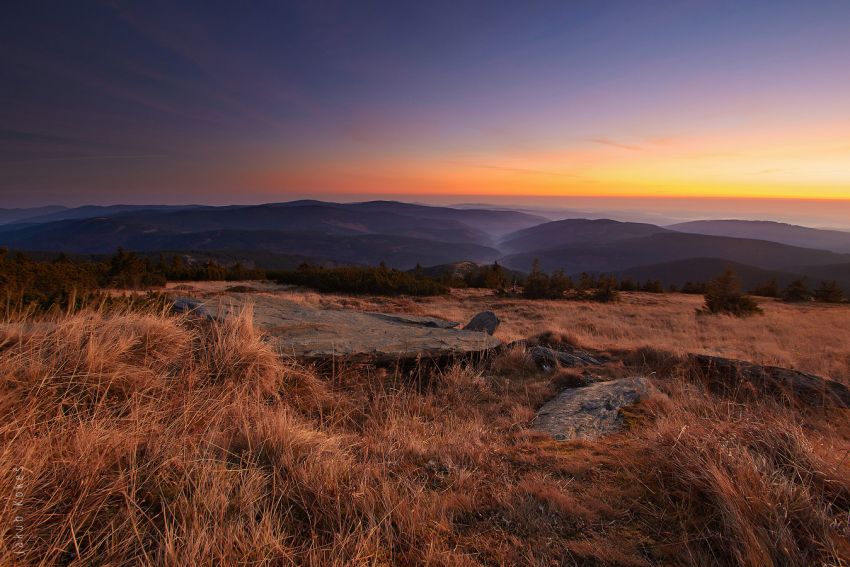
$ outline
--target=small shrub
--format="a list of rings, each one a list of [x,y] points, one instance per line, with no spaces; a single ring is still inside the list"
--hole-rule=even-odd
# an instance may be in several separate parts
[[[565,275],[564,271],[561,269],[554,272],[549,279],[548,297],[555,299],[562,298],[568,290],[574,287],[572,279]]]
[[[613,276],[600,276],[597,282],[597,286],[590,297],[595,301],[602,302],[610,302],[619,300],[619,295],[617,281]]]
[[[716,314],[728,314],[739,318],[763,312],[751,297],[742,293],[738,277],[732,270],[727,268],[723,274],[708,283],[705,295],[705,312]]]
[[[681,289],[681,293],[690,294],[705,294],[707,290],[707,284],[703,282],[696,282],[688,281],[682,285]]]
[[[823,281],[819,287],[814,291],[813,295],[815,300],[820,302],[835,303],[840,303],[845,301],[845,296],[843,291],[839,286],[836,281]]]
[[[549,276],[541,269],[539,260],[535,259],[532,266],[532,270],[526,280],[523,290],[523,296],[529,299],[544,299],[550,296],[551,289]]]
[[[663,285],[660,280],[647,280],[641,287],[641,291],[651,293],[664,293]]]
[[[753,295],[764,297],[776,298],[780,296],[779,288],[776,279],[774,278],[769,281],[761,284],[753,288],[750,292]]]
[[[808,288],[805,279],[797,279],[793,281],[783,290],[782,297],[784,301],[791,302],[802,302],[811,301],[813,298],[812,294]]]

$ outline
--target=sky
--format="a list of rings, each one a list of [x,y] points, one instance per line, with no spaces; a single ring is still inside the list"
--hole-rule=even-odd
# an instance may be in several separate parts
[[[95,203],[251,203],[308,197],[347,200],[385,197],[421,202],[555,203],[564,206],[595,199],[670,208],[677,203],[723,203],[722,212],[774,210],[791,215],[801,207],[824,214],[850,211],[850,1],[759,1],[417,2],[121,2],[31,2],[5,3],[0,33],[0,207]]]

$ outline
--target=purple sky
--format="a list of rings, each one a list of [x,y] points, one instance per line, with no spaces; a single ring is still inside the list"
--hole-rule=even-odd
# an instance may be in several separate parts
[[[727,215],[765,211],[793,216],[803,209],[786,199],[759,206],[732,198],[831,199],[802,208],[844,214],[850,190],[850,2],[829,0],[816,2],[380,2],[236,3],[228,2],[60,3],[20,2],[5,9],[0,28],[0,194],[4,206],[99,203],[248,203],[310,197],[349,200],[375,195],[421,201],[577,204],[588,197],[645,198],[639,206],[674,209],[681,198],[711,197],[705,211],[722,202]]]

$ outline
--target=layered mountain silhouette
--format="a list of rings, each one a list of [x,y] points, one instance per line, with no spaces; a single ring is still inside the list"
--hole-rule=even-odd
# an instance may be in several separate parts
[[[737,269],[748,286],[776,278],[780,283],[804,276],[813,280],[834,279],[850,285],[850,233],[809,228],[764,221],[700,221],[667,227],[606,219],[569,219],[554,221],[523,212],[500,209],[438,207],[390,201],[377,201],[347,204],[304,200],[251,206],[150,206],[124,205],[36,211],[14,210],[11,216],[20,220],[0,226],[0,245],[19,250],[95,254],[112,253],[119,247],[148,254],[162,251],[192,253],[196,257],[246,261],[262,267],[283,267],[303,261],[338,265],[349,264],[373,265],[383,261],[391,267],[438,266],[499,261],[506,268],[527,272],[536,258],[547,271],[612,273],[635,279],[660,279],[667,284],[707,280],[729,264]]]
[[[389,202],[370,202],[351,205],[310,201],[288,203],[232,207],[196,207],[172,209],[91,210],[95,217],[38,222],[33,219],[0,227],[0,244],[20,250],[55,251],[93,254],[113,252],[117,247],[138,251],[175,250],[258,250],[274,253],[304,256],[321,262],[369,264],[383,261],[403,269],[418,264],[440,264],[463,260],[486,262],[499,258],[500,252],[489,245],[508,230],[536,225],[546,219],[514,211],[464,210]]]
[[[844,263],[850,261],[850,255],[808,248],[795,247],[769,241],[669,232],[664,232],[650,236],[597,243],[584,243],[555,248],[542,249],[510,255],[503,259],[506,266],[516,269],[528,269],[535,258],[540,260],[544,270],[563,269],[569,272],[581,271],[612,272],[632,267],[693,258],[715,257],[766,269],[785,270],[796,270],[802,267]]]
[[[45,207],[27,208],[0,208],[0,225],[4,224],[24,221],[30,218],[44,216],[64,211],[67,207],[57,206],[43,206]]]
[[[817,229],[772,221],[730,220],[703,220],[676,224],[666,227],[672,230],[689,233],[765,240],[803,247],[820,249],[843,253],[850,253],[850,232],[834,230]]]

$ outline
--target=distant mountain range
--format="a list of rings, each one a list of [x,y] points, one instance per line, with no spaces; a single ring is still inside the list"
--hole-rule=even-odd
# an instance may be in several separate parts
[[[112,252],[118,247],[138,251],[177,250],[209,251],[248,250],[307,257],[318,262],[361,264],[376,264],[381,261],[401,269],[421,264],[441,264],[464,260],[491,262],[502,254],[490,245],[504,233],[545,222],[544,218],[520,212],[476,209],[464,210],[389,202],[346,204],[297,201],[289,203],[230,207],[131,208],[89,208],[90,217],[58,219],[33,217],[23,222],[0,226],[0,244],[14,249],[99,254]],[[84,212],[59,211],[73,217]]]
[[[164,205],[112,205],[108,206],[86,205],[72,208],[60,206],[51,206],[22,209],[0,209],[0,225],[14,223],[18,224],[43,223],[69,219],[81,219],[118,214],[126,212],[146,210],[176,210],[199,207],[199,205],[176,206]]]
[[[272,268],[293,266],[305,260],[329,265],[385,263],[394,267],[437,266],[500,261],[506,268],[527,272],[536,258],[545,270],[563,269],[571,275],[582,272],[611,273],[636,279],[660,279],[667,284],[707,280],[728,264],[734,266],[748,286],[776,278],[780,284],[795,278],[835,279],[850,289],[850,233],[809,228],[767,221],[698,221],[668,226],[600,219],[570,219],[553,221],[525,212],[502,209],[436,207],[390,201],[377,201],[348,204],[305,200],[252,206],[149,206],[129,205],[0,210],[0,245],[13,249],[88,254],[112,253],[118,246],[147,254],[163,251],[184,253],[197,258],[219,258]]]
[[[795,246],[827,250],[840,253],[850,253],[850,232],[834,230],[817,229],[771,221],[729,220],[701,220],[672,225],[667,228],[681,232],[710,235],[764,240],[787,244]]]
[[[8,223],[19,222],[34,217],[42,216],[63,211],[67,208],[60,206],[44,206],[46,207],[28,208],[0,208],[0,225]]]
[[[507,266],[517,269],[527,269],[535,258],[539,259],[544,270],[563,268],[568,271],[612,272],[630,267],[691,258],[717,257],[766,269],[795,269],[802,266],[813,266],[850,262],[850,255],[815,249],[796,247],[778,243],[760,240],[691,234],[666,231],[640,237],[628,237],[618,240],[611,236],[598,242],[587,242],[555,247],[547,241],[537,243],[538,248],[510,255],[503,259]],[[557,221],[562,227],[574,221]]]

